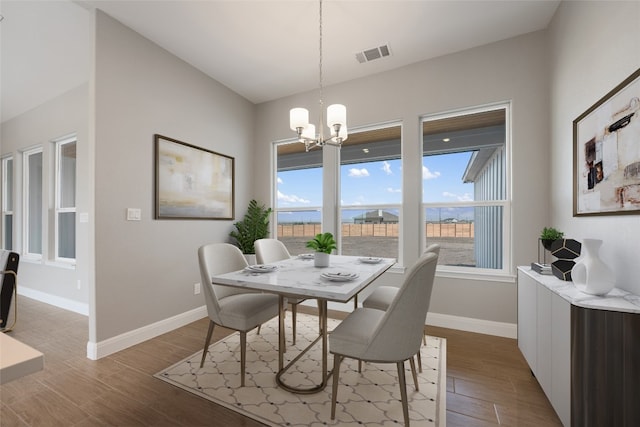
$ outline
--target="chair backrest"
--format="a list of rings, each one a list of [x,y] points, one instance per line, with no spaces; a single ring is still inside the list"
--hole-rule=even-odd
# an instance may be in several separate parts
[[[212,276],[239,270],[246,268],[248,264],[240,249],[233,245],[226,243],[214,243],[202,246],[198,250],[198,255],[202,287],[207,307],[209,317],[216,323],[221,324],[221,320],[219,316],[220,308],[218,300],[227,296],[249,292],[243,289],[220,285],[213,285],[211,280]]]
[[[254,242],[254,246],[257,264],[266,264],[282,260],[291,258],[291,256],[285,245],[280,241],[276,239],[259,239]]]
[[[434,253],[426,253],[410,268],[403,283],[391,304],[380,321],[373,335],[367,351],[367,359],[383,362],[405,360],[417,353],[420,347],[424,331],[424,325],[430,302],[438,256]]]
[[[440,244],[435,243],[430,245],[425,249],[425,253],[434,253],[439,256],[441,247]]]
[[[0,278],[0,329],[3,329],[7,327],[7,322],[16,284],[16,277],[18,269],[19,259],[19,254],[17,253],[6,250],[0,250]],[[4,273],[5,271],[15,273]]]

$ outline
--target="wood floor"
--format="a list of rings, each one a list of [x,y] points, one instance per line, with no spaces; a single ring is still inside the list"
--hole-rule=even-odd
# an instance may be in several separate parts
[[[18,323],[10,335],[45,353],[45,370],[0,386],[0,426],[78,426],[257,426],[261,424],[154,378],[153,374],[201,349],[207,329],[207,318],[97,361],[86,359],[87,318],[20,296]],[[447,426],[552,426],[561,425],[519,352],[514,340],[439,328],[428,327],[427,333],[447,338]],[[213,340],[221,339],[228,331],[217,329]]]

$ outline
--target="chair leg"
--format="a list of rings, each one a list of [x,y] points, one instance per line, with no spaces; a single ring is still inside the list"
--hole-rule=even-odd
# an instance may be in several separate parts
[[[201,361],[200,368],[202,368],[208,351],[208,347],[209,347],[212,335],[215,325],[212,320],[210,321],[208,330],[205,341],[203,353]]]
[[[260,335],[261,327],[261,325],[258,325],[257,331],[257,335]]]
[[[361,373],[362,371],[362,360],[358,360],[358,373]]]
[[[241,355],[241,387],[245,387],[245,377],[246,355],[246,331],[240,331],[240,335]]]
[[[418,382],[417,375],[415,367],[415,363],[413,357],[412,357],[408,360],[410,360],[410,364],[413,378],[416,392],[417,391],[419,391],[419,387]]]
[[[419,372],[422,373],[422,369],[421,354],[419,350],[417,354],[416,352],[416,356],[418,363]]]
[[[296,336],[297,308],[297,304],[291,304],[292,320],[292,335],[293,333],[292,341],[292,345],[296,346]]]
[[[405,427],[409,427],[409,419],[408,402],[406,386],[406,382],[404,368],[404,361],[400,361],[402,362],[397,362],[397,366],[399,382],[402,403],[403,409],[403,414]]]
[[[342,361],[343,356],[336,354],[334,355],[333,374],[332,394],[331,411],[331,420],[335,419],[337,396],[338,387],[339,379],[340,365]]]

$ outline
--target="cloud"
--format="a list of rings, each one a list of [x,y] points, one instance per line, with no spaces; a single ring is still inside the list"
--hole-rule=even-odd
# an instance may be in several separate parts
[[[431,172],[427,167],[423,165],[422,175],[424,180],[434,179],[440,177],[441,173],[436,171],[437,172]]]
[[[387,192],[392,193],[401,193],[402,190],[398,188],[399,189],[394,189],[390,187],[388,187],[387,190]]]
[[[279,184],[283,184],[283,181],[278,175],[277,179],[277,183]]]
[[[388,175],[393,175],[393,173],[391,169],[391,165],[389,162],[385,161],[384,161],[381,169]]]
[[[360,169],[354,168],[350,169],[349,168],[348,176],[357,178],[368,177],[369,173],[367,169],[365,168]]]
[[[277,194],[277,199],[285,203],[298,203],[309,204],[310,202],[309,200],[301,198],[297,196],[293,195],[286,195],[278,191]]]
[[[446,192],[446,191],[441,194],[445,197],[456,199],[458,201],[463,201],[461,202],[468,201],[474,201],[473,197],[471,193],[465,193],[461,195],[459,195],[454,193]]]

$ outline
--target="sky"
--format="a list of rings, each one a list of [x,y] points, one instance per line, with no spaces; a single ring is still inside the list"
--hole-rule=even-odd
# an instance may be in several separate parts
[[[401,204],[401,159],[345,165],[341,166],[341,202],[343,206],[361,206],[383,204]],[[471,156],[469,152],[427,156],[423,158],[423,202],[457,202],[473,200],[473,183],[463,184],[462,177]],[[278,209],[292,208],[317,207],[322,206],[322,168],[278,172]],[[312,222],[319,219],[319,214],[308,213],[284,214],[279,215],[279,222],[301,221]],[[363,212],[356,209],[344,213],[348,216],[358,215]],[[465,220],[467,216],[459,212],[451,217],[462,216]]]

